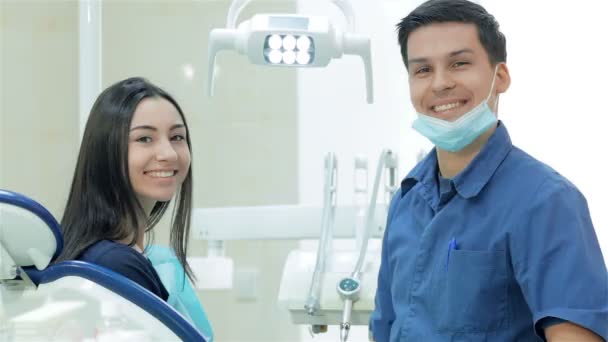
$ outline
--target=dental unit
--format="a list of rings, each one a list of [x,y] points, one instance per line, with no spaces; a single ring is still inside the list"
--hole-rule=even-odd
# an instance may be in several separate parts
[[[318,245],[313,250],[302,247],[290,253],[284,265],[278,299],[280,305],[288,310],[293,324],[308,325],[312,335],[325,332],[328,326],[340,326],[340,340],[347,341],[352,325],[367,325],[373,306],[380,259],[379,248],[368,250],[368,242],[371,238],[382,239],[389,202],[396,190],[397,157],[391,150],[383,150],[380,156],[370,199],[367,184],[367,159],[355,158],[355,196],[353,205],[338,205],[338,159],[335,153],[327,153],[324,159],[322,205],[282,205],[247,207],[201,208],[194,210],[193,222],[201,238],[208,241],[210,246],[226,240],[269,239],[318,239]],[[331,60],[347,55],[360,55],[364,65],[367,103],[373,103],[373,84],[370,41],[369,37],[355,32],[355,20],[350,2],[342,0],[330,0],[340,11],[346,20],[346,28],[337,27],[328,17],[296,14],[256,14],[237,25],[238,16],[250,0],[234,0],[228,12],[226,27],[213,29],[209,35],[207,88],[209,97],[214,95],[216,55],[222,50],[231,50],[247,56],[250,63],[269,67],[296,68],[327,67]],[[347,250],[336,249],[334,239],[352,238],[356,246]],[[379,186],[384,174],[386,181],[384,189]],[[378,195],[384,190],[384,197]]]
[[[290,251],[284,266],[278,296],[279,305],[289,311],[292,323],[310,326],[309,331],[314,334],[326,332],[328,326],[340,326],[341,340],[346,341],[352,325],[367,325],[374,306],[374,298],[380,259],[379,249],[369,250],[368,241],[372,238],[379,240],[383,234],[389,202],[396,190],[397,168],[397,155],[389,150],[384,150],[379,158],[371,198],[367,198],[366,183],[367,175],[365,158],[358,158],[355,163],[356,174],[355,185],[359,190],[360,199],[352,205],[337,205],[337,156],[331,152],[325,156],[323,165],[324,175],[323,205],[288,205],[241,207],[199,208],[194,210],[193,225],[198,231],[198,235],[209,241],[226,240],[281,239],[319,239],[316,250],[302,248]],[[347,250],[333,248],[333,240],[345,238],[359,241]],[[383,189],[381,185],[382,179],[386,181]]]

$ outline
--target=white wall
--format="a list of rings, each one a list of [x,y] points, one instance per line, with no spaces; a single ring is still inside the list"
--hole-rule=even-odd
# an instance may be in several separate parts
[[[608,184],[603,166],[608,143],[605,139],[608,110],[604,105],[608,89],[606,82],[608,78],[608,50],[606,46],[608,30],[605,19],[605,6],[601,1],[589,0],[579,0],[575,2],[535,1],[513,1],[488,0],[480,2],[498,19],[507,38],[508,65],[511,73],[512,85],[508,92],[501,98],[499,116],[507,125],[514,144],[551,166],[574,183],[586,196],[596,231],[606,260],[608,261],[608,211],[605,197],[608,192]]]

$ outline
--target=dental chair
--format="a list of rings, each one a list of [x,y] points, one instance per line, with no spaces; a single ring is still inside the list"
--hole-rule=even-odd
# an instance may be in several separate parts
[[[38,203],[22,195],[0,189],[0,341],[180,341],[205,341],[204,336],[182,316],[164,301],[128,278],[100,266],[80,261],[65,261],[50,265],[62,251],[63,241],[59,225],[50,213]]]

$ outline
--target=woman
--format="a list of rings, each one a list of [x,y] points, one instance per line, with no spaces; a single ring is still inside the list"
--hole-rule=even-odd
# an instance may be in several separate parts
[[[190,222],[192,193],[191,148],[188,128],[184,115],[176,101],[165,91],[141,78],[130,78],[112,85],[101,93],[92,108],[85,130],[66,208],[61,222],[64,238],[64,250],[58,261],[76,259],[101,265],[129,278],[166,301],[168,294],[153,266],[144,255],[146,233],[150,232],[163,216],[174,196],[175,200],[170,237],[170,244],[186,275],[193,281],[193,274],[186,260]]]

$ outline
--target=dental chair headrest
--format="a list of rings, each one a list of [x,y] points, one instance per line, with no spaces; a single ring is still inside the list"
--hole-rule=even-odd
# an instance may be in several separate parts
[[[63,246],[63,240],[59,224],[48,210],[35,201],[23,195],[13,192],[0,189],[0,260],[2,260],[2,253],[8,253],[8,257],[18,266],[35,266],[40,270],[44,269],[61,253]]]

